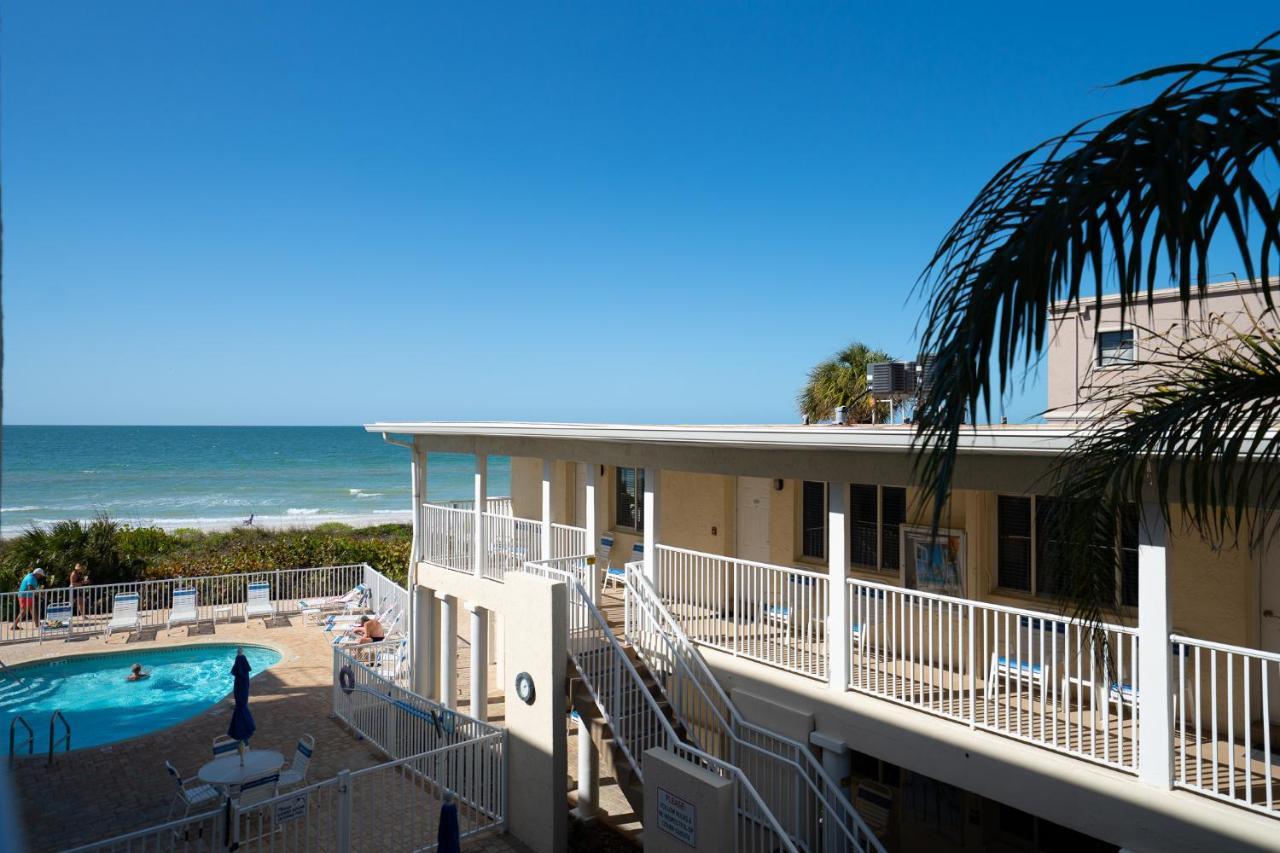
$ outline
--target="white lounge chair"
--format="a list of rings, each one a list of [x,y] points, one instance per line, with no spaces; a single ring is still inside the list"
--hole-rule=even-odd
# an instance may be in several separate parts
[[[330,596],[302,599],[298,599],[298,606],[305,619],[314,622],[323,614],[336,611],[348,614],[365,607],[369,594],[369,589],[365,584],[359,583],[345,594],[338,596]]]
[[[167,627],[169,631],[182,625],[198,624],[197,593],[195,588],[175,589],[172,596],[172,604],[167,622]]]
[[[111,617],[104,629],[104,639],[108,638],[116,631],[136,632],[139,626],[139,595],[135,593],[118,593],[113,598],[113,605]]]
[[[600,536],[595,555],[597,569],[602,572],[601,578],[602,586],[606,586],[610,583],[612,570],[610,564],[615,541],[611,535],[605,534]]]
[[[39,621],[39,637],[41,641],[48,635],[57,635],[70,636],[73,617],[73,605],[69,602],[51,604],[46,607],[44,618]]]
[[[304,782],[315,745],[315,738],[308,734],[304,734],[297,743],[293,761],[288,768],[280,771],[278,783],[281,788],[300,784]]]
[[[199,782],[193,779],[183,779],[178,772],[170,762],[165,761],[165,768],[176,784],[176,791],[169,809],[167,820],[173,820],[176,808],[180,805],[184,806],[183,816],[190,814],[191,810],[198,807],[211,806],[216,803],[219,797],[217,790],[211,785]]]
[[[358,644],[360,639],[354,632],[361,626],[357,624],[348,628],[335,630],[331,645],[340,646],[354,644]],[[389,617],[385,620],[378,620],[382,623],[384,630],[384,639],[389,638],[396,631],[402,612],[397,608],[393,608]]]
[[[329,616],[326,620],[324,629],[327,634],[336,631],[340,632],[359,626],[361,615],[335,615]],[[384,622],[395,612],[395,604],[384,602],[378,611],[371,615],[379,621]]]
[[[606,585],[611,582],[616,586],[620,586],[625,584],[627,573],[625,565],[622,567],[612,567],[608,568],[604,580]],[[631,557],[627,564],[644,561],[644,549],[642,543],[637,542],[632,546]]]
[[[255,618],[264,617],[268,620],[274,620],[276,613],[275,607],[271,600],[271,587],[269,582],[252,582],[247,585],[247,598],[245,608],[245,621]]]

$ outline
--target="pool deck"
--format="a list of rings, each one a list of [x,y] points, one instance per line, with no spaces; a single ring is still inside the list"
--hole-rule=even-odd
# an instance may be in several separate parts
[[[165,820],[175,788],[163,765],[167,759],[184,775],[194,776],[200,766],[211,759],[211,739],[226,731],[231,709],[229,696],[206,712],[167,729],[117,743],[57,755],[49,767],[44,756],[20,759],[11,775],[20,804],[28,847],[30,851],[61,850],[158,824]],[[252,747],[280,751],[290,763],[298,737],[305,733],[315,736],[316,747],[307,778],[310,783],[335,776],[340,769],[358,770],[382,763],[387,758],[330,718],[332,654],[320,628],[305,626],[297,615],[268,628],[261,623],[202,624],[199,629],[151,632],[128,638],[119,634],[106,643],[100,637],[0,646],[0,660],[9,665],[65,656],[135,648],[142,650],[198,643],[250,643],[274,647],[283,655],[281,661],[252,679],[251,705],[257,727]],[[490,833],[463,842],[464,851],[526,851],[525,847],[510,835]],[[503,709],[501,694],[490,696],[490,719],[500,723]],[[460,664],[470,651],[459,646]],[[46,719],[31,724],[48,725]]]

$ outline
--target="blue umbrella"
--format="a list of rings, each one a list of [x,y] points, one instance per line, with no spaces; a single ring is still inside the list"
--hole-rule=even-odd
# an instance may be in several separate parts
[[[255,730],[255,724],[248,706],[251,667],[242,650],[238,650],[231,672],[234,679],[233,693],[234,699],[234,707],[227,732],[228,736],[244,743],[248,742]]]
[[[439,818],[437,838],[438,853],[460,853],[460,836],[457,809],[452,792],[445,790]]]

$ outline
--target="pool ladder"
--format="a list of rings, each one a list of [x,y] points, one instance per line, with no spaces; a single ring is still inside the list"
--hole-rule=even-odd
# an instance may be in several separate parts
[[[28,755],[33,754],[34,740],[34,731],[21,715],[16,715],[11,722],[9,734],[9,763],[11,768],[14,764],[15,752],[15,740],[17,732],[17,726],[21,725],[26,732],[26,742]]]
[[[71,744],[71,727],[60,709],[54,711],[50,718],[49,731],[49,740],[48,765],[52,764],[56,747],[62,744],[64,752],[69,752]],[[60,721],[62,726],[62,734],[55,741],[55,726]]]

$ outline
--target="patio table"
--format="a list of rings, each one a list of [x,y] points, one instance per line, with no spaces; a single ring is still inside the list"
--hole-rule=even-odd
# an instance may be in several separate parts
[[[223,789],[238,785],[251,776],[280,769],[285,761],[283,755],[278,751],[249,749],[245,751],[243,765],[238,753],[231,753],[215,758],[201,767],[197,775],[201,781]]]

